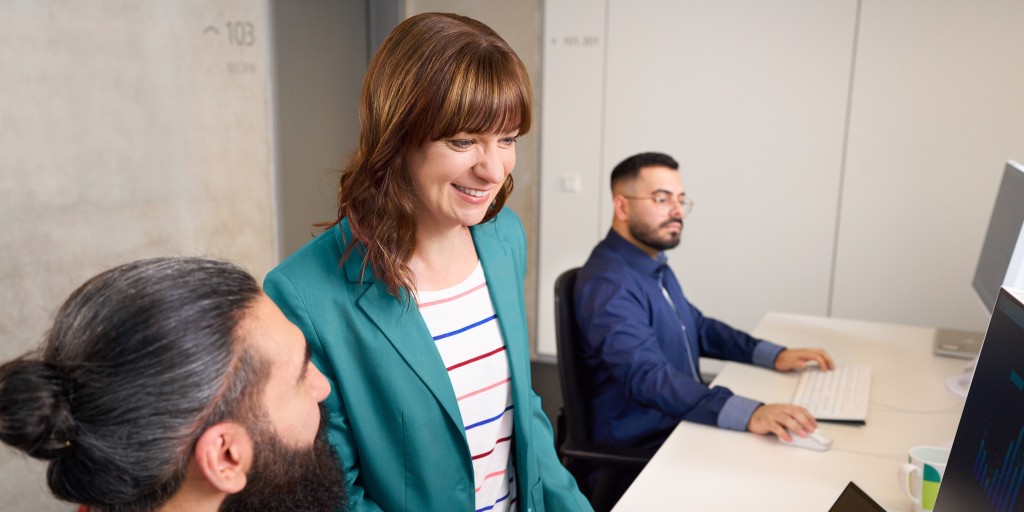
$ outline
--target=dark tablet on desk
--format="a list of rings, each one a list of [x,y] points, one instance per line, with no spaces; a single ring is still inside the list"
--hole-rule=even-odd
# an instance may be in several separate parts
[[[887,512],[883,508],[854,483],[850,482],[830,509],[829,512]]]

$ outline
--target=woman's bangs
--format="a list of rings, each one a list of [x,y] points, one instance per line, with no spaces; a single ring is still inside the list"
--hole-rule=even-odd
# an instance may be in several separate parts
[[[499,66],[475,70],[471,73],[466,73],[452,80],[452,85],[443,106],[432,138],[436,140],[462,132],[500,134],[515,132],[520,135],[524,134],[529,130],[531,120],[529,83],[524,73],[519,73],[515,66]]]

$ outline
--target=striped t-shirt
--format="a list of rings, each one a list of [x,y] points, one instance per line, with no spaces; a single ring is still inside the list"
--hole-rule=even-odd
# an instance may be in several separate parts
[[[490,299],[482,267],[478,261],[475,271],[464,281],[453,287],[438,291],[417,291],[416,296],[420,312],[432,336],[446,368],[459,405],[474,470],[477,512],[516,510],[517,499],[514,454],[511,449],[513,434],[513,408],[508,360],[497,317]]]

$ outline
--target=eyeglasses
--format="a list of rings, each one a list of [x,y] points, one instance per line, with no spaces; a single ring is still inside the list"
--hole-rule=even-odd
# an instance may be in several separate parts
[[[641,196],[630,196],[622,195],[623,198],[634,200],[649,200],[653,202],[656,207],[665,210],[670,210],[673,206],[678,205],[685,215],[689,215],[693,211],[694,202],[687,198],[686,194],[680,194],[674,197],[671,193],[664,191],[658,191],[647,197]]]

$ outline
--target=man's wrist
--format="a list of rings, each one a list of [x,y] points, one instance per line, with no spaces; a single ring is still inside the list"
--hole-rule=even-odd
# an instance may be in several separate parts
[[[758,401],[741,396],[733,395],[725,403],[718,416],[717,422],[717,426],[721,428],[738,431],[747,431],[751,419],[756,409],[764,404]]]
[[[752,354],[752,364],[763,368],[774,369],[778,358],[786,348],[766,340],[760,340],[755,347]]]

